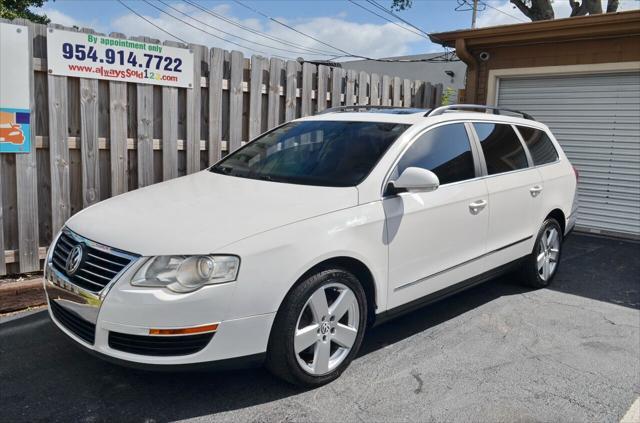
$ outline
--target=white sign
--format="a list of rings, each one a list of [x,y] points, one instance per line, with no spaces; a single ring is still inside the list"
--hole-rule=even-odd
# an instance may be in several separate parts
[[[102,79],[188,88],[193,87],[193,70],[194,60],[192,51],[186,49],[90,34],[55,29],[49,28],[47,36],[47,61],[49,74],[86,78]]]
[[[30,71],[29,63],[31,59],[29,45],[30,41],[28,28],[24,26],[5,23],[0,23],[0,153],[26,153],[30,151],[31,140],[30,121]]]

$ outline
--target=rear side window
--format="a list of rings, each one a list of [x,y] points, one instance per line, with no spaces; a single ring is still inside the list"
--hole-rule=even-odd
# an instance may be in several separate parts
[[[469,139],[464,124],[448,124],[430,130],[418,138],[410,147],[402,157],[392,175],[392,179],[397,178],[407,167],[417,167],[429,170],[437,175],[441,184],[445,184],[475,178],[475,169]]]
[[[525,142],[533,159],[534,165],[541,165],[553,162],[559,159],[558,154],[552,142],[548,136],[544,131],[538,129],[519,126],[517,127]]]
[[[474,127],[479,138],[485,158],[488,174],[491,175],[521,169],[529,167],[525,151],[516,133],[510,125],[490,123],[473,123]]]

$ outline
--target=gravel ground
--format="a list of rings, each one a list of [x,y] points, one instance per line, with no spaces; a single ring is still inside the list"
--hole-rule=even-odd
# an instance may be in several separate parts
[[[552,288],[534,291],[522,288],[513,275],[497,279],[377,327],[367,334],[362,352],[340,379],[325,387],[305,391],[281,382],[262,369],[215,373],[151,373],[121,368],[101,361],[75,348],[51,323],[43,311],[0,321],[0,400],[2,421],[161,421],[176,420],[245,422],[250,421],[483,421],[599,421],[618,422],[640,394],[640,244],[593,237],[573,235],[566,243],[562,265]]]

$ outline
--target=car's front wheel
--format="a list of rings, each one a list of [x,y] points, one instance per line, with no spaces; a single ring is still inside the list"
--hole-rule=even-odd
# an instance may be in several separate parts
[[[351,273],[343,269],[334,268],[320,271],[310,276],[294,287],[285,299],[277,314],[271,331],[266,364],[268,369],[276,375],[292,383],[307,387],[319,386],[335,379],[345,370],[356,354],[361,344],[365,329],[367,313],[367,306],[365,293],[358,279]]]

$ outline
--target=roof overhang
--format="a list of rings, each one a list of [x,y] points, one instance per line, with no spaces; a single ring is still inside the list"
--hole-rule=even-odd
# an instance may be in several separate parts
[[[640,35],[640,10],[628,11],[541,21],[519,24],[444,32],[429,34],[431,41],[448,47],[455,47],[457,39],[464,39],[467,48],[496,45],[515,45],[584,39],[605,38],[620,36]]]

